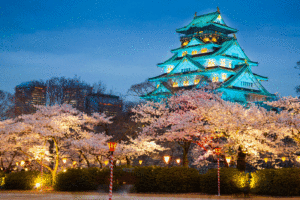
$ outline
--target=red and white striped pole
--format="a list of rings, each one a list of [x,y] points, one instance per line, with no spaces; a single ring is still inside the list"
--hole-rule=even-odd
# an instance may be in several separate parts
[[[111,156],[110,163],[110,178],[109,193],[109,200],[112,200],[112,194],[113,180],[113,151],[111,151],[111,155],[110,158]]]
[[[218,196],[220,196],[220,176],[219,163],[219,156],[218,158]]]
[[[117,143],[113,142],[109,142],[108,144],[110,153],[111,153],[110,160],[110,178],[109,193],[109,200],[112,200],[112,195],[113,179],[113,153],[116,147]]]
[[[219,156],[221,152],[221,148],[215,148],[215,154],[217,155],[218,165],[218,196],[220,196],[220,177],[219,162]]]

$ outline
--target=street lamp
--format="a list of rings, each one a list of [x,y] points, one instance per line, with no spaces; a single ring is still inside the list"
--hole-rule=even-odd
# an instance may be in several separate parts
[[[25,162],[23,159],[20,164],[22,167],[24,166]]]
[[[78,162],[74,161],[73,161],[72,165],[73,163],[73,169],[77,163]]]
[[[285,162],[286,158],[287,157],[282,157],[282,161]]]
[[[179,157],[178,159],[176,159],[177,164],[179,165],[181,160],[180,159]]]
[[[266,156],[264,159],[265,163],[269,162],[268,161],[268,158]]]
[[[64,164],[66,164],[67,158],[65,156],[62,160]]]
[[[167,165],[168,166],[170,160],[170,156],[165,156],[163,157],[165,162]]]
[[[109,160],[105,160],[104,163],[107,167]]]
[[[110,154],[111,154],[110,159],[111,157],[110,173],[110,179],[109,194],[109,200],[112,200],[112,195],[113,179],[113,153],[117,145],[118,144],[114,142],[110,142],[108,143]]]
[[[143,161],[144,160],[139,160],[139,164],[141,165]]]
[[[221,148],[215,148],[215,154],[217,155],[218,165],[218,196],[220,196],[220,177],[219,162],[219,156],[221,152]]]
[[[230,156],[226,156],[226,161],[228,164],[229,167],[230,165],[231,157]]]

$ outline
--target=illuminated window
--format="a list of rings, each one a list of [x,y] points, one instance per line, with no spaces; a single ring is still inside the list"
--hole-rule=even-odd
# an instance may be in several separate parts
[[[201,51],[201,53],[205,53],[209,51],[208,50],[207,48],[202,48]]]
[[[204,32],[202,31],[197,32],[200,34]]]
[[[192,55],[198,54],[197,53],[197,51],[195,49],[193,52],[192,50]]]
[[[173,70],[173,66],[171,64],[169,67],[168,65],[167,72],[167,73],[171,72]]]
[[[187,51],[183,51],[185,52],[182,52],[182,57],[186,55],[187,55]]]
[[[178,87],[178,82],[173,82],[173,87]]]
[[[206,37],[202,40],[205,42],[209,42],[211,40],[207,37]]]
[[[226,63],[225,65],[225,59],[221,59],[220,62],[220,66],[225,67]]]
[[[190,41],[187,41],[183,42],[182,46],[186,46],[189,42]]]
[[[222,73],[222,78],[224,81],[227,77],[227,74],[226,73]]]
[[[217,40],[214,36],[212,39],[212,42],[217,42]]]
[[[215,62],[214,59],[209,59],[207,67],[210,67],[215,66]]]
[[[159,86],[159,84],[157,84],[157,89]]]
[[[184,87],[185,86],[188,86],[189,85],[189,81],[187,80],[183,82]]]
[[[230,61],[228,65],[229,65],[229,69],[230,68],[232,67],[232,63]]]
[[[215,76],[212,78],[212,82],[219,82],[219,77]]]
[[[194,82],[195,85],[199,83],[200,81],[200,79],[195,79]]]

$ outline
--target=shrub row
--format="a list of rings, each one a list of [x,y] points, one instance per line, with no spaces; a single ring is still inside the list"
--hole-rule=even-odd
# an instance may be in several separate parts
[[[134,175],[136,178],[136,182],[134,186],[135,192],[142,193],[156,192],[179,193],[196,192],[200,192],[200,186],[199,188],[200,180],[200,176],[197,170],[192,168],[180,167],[165,168],[159,167],[136,167],[134,171]]]
[[[284,196],[300,196],[300,169],[298,168],[284,168],[280,169],[263,169],[251,174],[252,177],[250,186],[251,188],[251,193],[261,195]]]

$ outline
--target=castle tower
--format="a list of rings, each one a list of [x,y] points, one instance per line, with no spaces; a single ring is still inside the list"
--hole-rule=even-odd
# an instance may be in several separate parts
[[[164,73],[158,76],[149,79],[150,82],[154,82],[157,87],[155,90],[141,97],[147,100],[158,101],[175,93],[179,90],[186,89],[200,88],[212,81],[218,83],[216,90],[221,93],[224,100],[245,104],[251,102],[260,102],[273,99],[275,95],[270,93],[261,85],[261,81],[268,81],[267,77],[252,73],[252,67],[258,66],[258,63],[249,59],[237,41],[235,34],[237,30],[226,25],[218,8],[216,12],[206,14],[198,16],[196,14],[192,21],[187,26],[177,29],[176,32],[182,34],[180,38],[181,44],[179,48],[171,50],[174,55],[163,63],[159,63],[158,67],[162,68]]]

